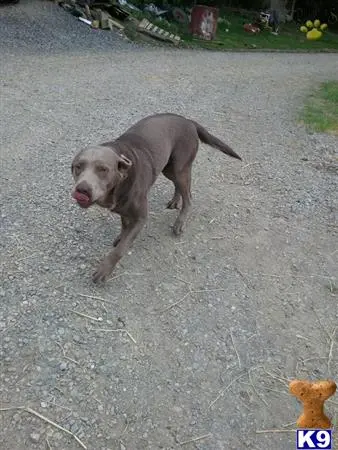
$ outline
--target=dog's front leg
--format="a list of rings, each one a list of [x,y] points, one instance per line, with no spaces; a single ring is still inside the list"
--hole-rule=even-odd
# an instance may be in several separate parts
[[[116,247],[120,241],[123,234],[127,230],[129,221],[127,217],[125,217],[121,216],[121,231],[117,238],[114,241],[113,246]]]
[[[121,233],[119,242],[117,243],[115,248],[108,254],[100,264],[98,268],[93,275],[93,281],[96,283],[104,280],[111,274],[113,270],[116,265],[126,252],[130,246],[145,224],[147,219],[147,210],[145,209],[140,212],[137,216],[132,218],[128,220],[128,224]]]

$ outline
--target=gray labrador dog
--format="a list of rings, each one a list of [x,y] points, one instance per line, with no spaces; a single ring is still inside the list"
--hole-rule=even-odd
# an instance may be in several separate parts
[[[174,194],[167,207],[171,209],[181,208],[173,227],[174,234],[178,235],[182,232],[191,207],[191,175],[192,165],[197,153],[199,140],[237,159],[242,160],[230,147],[212,135],[198,123],[178,115],[166,113],[146,117],[131,127],[117,139],[84,149],[76,155],[72,163],[72,172],[75,182],[72,194],[80,207],[87,208],[94,204],[98,205],[120,215],[122,226],[120,234],[114,241],[114,249],[107,254],[93,275],[93,282],[103,281],[111,272],[130,246],[146,222],[148,212],[147,193],[161,172],[174,183]]]

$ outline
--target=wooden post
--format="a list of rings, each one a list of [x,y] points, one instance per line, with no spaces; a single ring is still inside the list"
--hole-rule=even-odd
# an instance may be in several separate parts
[[[290,14],[291,19],[293,22],[294,14],[295,10],[296,0],[293,0],[292,3]]]

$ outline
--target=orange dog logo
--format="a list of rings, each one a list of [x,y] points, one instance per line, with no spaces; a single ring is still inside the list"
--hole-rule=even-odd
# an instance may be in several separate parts
[[[297,421],[297,427],[304,429],[328,429],[332,427],[332,421],[324,414],[324,402],[335,393],[337,387],[335,382],[330,380],[325,381],[311,382],[304,380],[294,380],[289,383],[289,392],[293,395],[303,404],[303,412],[299,417]]]

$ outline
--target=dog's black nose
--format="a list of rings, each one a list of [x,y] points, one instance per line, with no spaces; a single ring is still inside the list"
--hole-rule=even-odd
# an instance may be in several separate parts
[[[76,187],[76,191],[81,194],[87,196],[85,197],[91,198],[92,192],[91,188],[86,182],[82,182],[77,185]]]

